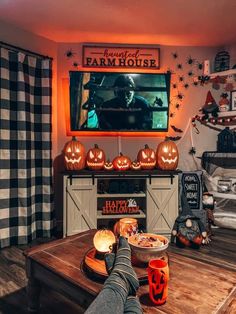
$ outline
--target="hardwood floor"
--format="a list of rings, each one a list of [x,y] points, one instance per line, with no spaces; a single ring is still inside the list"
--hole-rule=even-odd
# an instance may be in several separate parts
[[[25,273],[25,260],[22,253],[26,246],[20,246],[2,249],[0,252],[0,314],[27,314],[27,300],[26,289],[27,279]],[[201,261],[207,264],[211,264],[235,271],[236,273],[236,230],[224,229],[214,229],[215,235],[209,245],[203,246],[198,250],[188,249],[190,248],[179,249],[173,244],[170,245],[169,250],[176,253]],[[55,313],[60,314],[64,313],[77,314],[84,313],[83,309],[61,295],[47,289],[43,289],[41,300],[41,308],[40,313],[51,314]],[[231,299],[226,309],[222,313],[236,313],[236,298]],[[34,246],[40,242],[38,241],[29,246]]]

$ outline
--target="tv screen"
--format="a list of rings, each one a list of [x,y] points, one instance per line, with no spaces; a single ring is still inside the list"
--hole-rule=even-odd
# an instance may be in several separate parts
[[[170,73],[139,73],[93,72],[71,71],[70,74],[70,125],[71,131],[95,131],[142,132],[147,131],[155,132],[168,130],[169,105],[170,83]]]

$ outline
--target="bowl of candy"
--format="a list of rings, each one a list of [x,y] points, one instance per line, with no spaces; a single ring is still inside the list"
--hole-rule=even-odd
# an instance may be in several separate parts
[[[138,233],[134,235],[133,235],[128,238],[128,242],[131,248],[132,254],[138,260],[144,263],[147,263],[152,259],[162,258],[164,255],[166,250],[167,250],[169,243],[169,241],[165,236],[159,235],[152,233]]]

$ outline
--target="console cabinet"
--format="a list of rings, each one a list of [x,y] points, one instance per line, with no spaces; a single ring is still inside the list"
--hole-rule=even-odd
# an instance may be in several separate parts
[[[114,171],[106,171],[94,172],[83,170],[84,171],[69,173],[64,173],[64,191],[63,196],[64,200],[63,209],[63,233],[64,237],[78,233],[89,229],[100,228],[112,228],[118,219],[129,216],[137,218],[140,227],[143,231],[156,233],[165,235],[169,237],[179,210],[178,199],[178,172],[166,172],[155,170],[147,172],[141,171],[136,171],[121,173]],[[105,214],[101,211],[105,203],[123,199],[134,201],[140,208],[140,213],[124,214]]]

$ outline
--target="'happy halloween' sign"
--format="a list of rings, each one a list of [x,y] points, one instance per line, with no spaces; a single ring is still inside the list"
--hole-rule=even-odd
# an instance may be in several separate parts
[[[141,69],[145,68],[152,69],[160,69],[160,48],[136,47],[130,47],[126,46],[122,47],[100,46],[91,46],[83,45],[83,52],[82,63],[83,67],[100,68],[128,68]]]
[[[134,199],[128,199],[126,200],[107,200],[106,199],[105,204],[102,209],[102,214],[133,214],[140,213],[140,211],[139,207]]]

